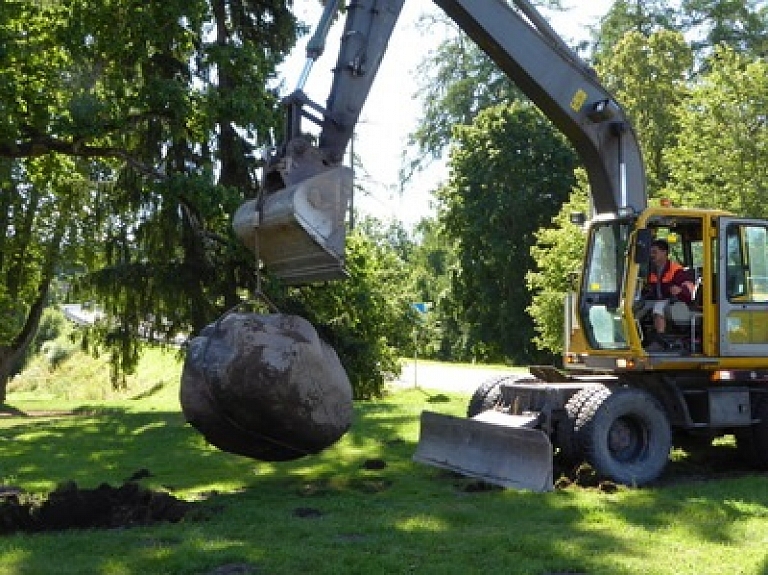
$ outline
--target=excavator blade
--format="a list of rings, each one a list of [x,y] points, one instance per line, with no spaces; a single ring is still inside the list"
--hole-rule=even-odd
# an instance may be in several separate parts
[[[261,259],[266,269],[289,285],[294,285],[347,278],[347,274],[344,268],[344,250],[346,234],[345,219],[352,194],[352,171],[346,167],[336,167],[320,173],[291,186],[265,196],[260,207],[256,199],[250,200],[239,207],[233,219],[233,227],[240,240]]]
[[[540,430],[529,427],[537,417],[507,415],[500,412],[489,411],[469,419],[423,411],[421,415],[420,437],[413,459],[418,462],[450,470],[499,486],[541,492],[553,490],[553,449],[548,436]]]

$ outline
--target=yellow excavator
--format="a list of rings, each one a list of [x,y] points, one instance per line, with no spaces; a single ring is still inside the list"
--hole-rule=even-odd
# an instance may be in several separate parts
[[[643,163],[636,135],[621,106],[600,83],[592,70],[565,44],[527,0],[433,0],[458,26],[470,36],[570,140],[588,173],[593,213],[586,227],[588,240],[578,287],[567,298],[564,367],[533,366],[529,374],[496,378],[477,388],[469,403],[467,419],[424,411],[415,460],[504,486],[544,491],[553,487],[553,456],[590,463],[598,475],[627,485],[645,485],[662,476],[672,444],[679,440],[707,442],[721,435],[734,434],[738,448],[755,467],[768,468],[768,221],[738,217],[719,210],[648,207]],[[325,107],[311,101],[300,89],[287,98],[286,140],[268,160],[261,197],[242,205],[233,223],[238,235],[271,272],[291,285],[344,278],[344,220],[352,189],[351,173],[341,162],[405,0],[353,0],[349,5],[330,94]],[[683,267],[693,288],[691,302],[669,301],[665,307],[667,326],[663,337],[657,334],[642,294],[648,278],[651,244],[660,238],[668,242],[670,257]],[[328,26],[338,13],[339,0],[328,2],[320,25],[307,50],[310,64],[322,51]],[[306,138],[301,122],[313,122],[321,134],[316,141]]]

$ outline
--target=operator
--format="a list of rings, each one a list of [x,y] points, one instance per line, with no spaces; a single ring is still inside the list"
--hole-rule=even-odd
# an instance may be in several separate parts
[[[662,239],[657,239],[652,242],[650,250],[650,271],[647,283],[643,291],[644,298],[648,300],[655,300],[653,307],[653,314],[654,328],[658,334],[664,334],[666,330],[665,310],[670,301],[675,299],[687,303],[691,303],[694,286],[685,269],[679,264],[669,260],[669,245],[667,241]]]

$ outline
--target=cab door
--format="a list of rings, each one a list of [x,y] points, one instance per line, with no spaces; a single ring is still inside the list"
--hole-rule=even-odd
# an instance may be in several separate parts
[[[717,291],[720,310],[719,325],[720,356],[735,357],[768,356],[768,222],[761,220],[750,220],[737,218],[721,217],[719,224]]]

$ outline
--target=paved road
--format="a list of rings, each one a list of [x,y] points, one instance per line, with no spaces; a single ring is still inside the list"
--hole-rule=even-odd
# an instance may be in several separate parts
[[[519,373],[520,369],[459,365],[422,361],[408,360],[404,362],[401,377],[392,384],[399,387],[418,387],[426,389],[437,389],[445,391],[472,393],[480,384],[489,379],[501,375]]]

